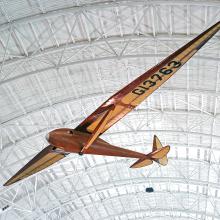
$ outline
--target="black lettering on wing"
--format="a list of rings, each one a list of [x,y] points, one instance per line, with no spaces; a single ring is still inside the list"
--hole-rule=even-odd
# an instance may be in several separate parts
[[[160,80],[161,82],[162,78],[159,74],[155,74],[151,76],[151,79],[154,79],[156,76],[157,80]]]
[[[147,85],[148,83],[148,88],[151,87],[155,86],[156,84],[157,83],[150,80],[147,80],[143,82],[143,85]]]
[[[145,93],[146,90],[137,88],[133,90],[132,93],[137,95],[141,95]]]

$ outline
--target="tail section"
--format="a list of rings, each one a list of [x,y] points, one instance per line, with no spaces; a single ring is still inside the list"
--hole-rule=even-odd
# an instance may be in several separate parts
[[[156,152],[152,152],[151,155],[152,153],[151,157],[153,160],[154,161],[164,166],[168,164],[167,152],[168,153],[170,149],[170,146],[168,145],[164,147],[163,147],[159,150]]]
[[[169,152],[170,148],[170,146],[167,146],[163,148],[167,148],[166,149],[167,153],[164,156],[160,158],[155,158],[154,161],[164,166],[168,164],[168,161],[167,154]],[[153,146],[153,150],[152,148],[153,152],[152,153],[161,149],[162,147],[163,149],[162,145],[159,139],[156,135],[154,135]]]
[[[153,163],[153,161],[154,161],[164,166],[167,165],[168,161],[167,155],[170,149],[170,146],[167,146],[163,147],[160,141],[155,134],[153,142],[153,147],[152,152],[146,155],[146,157],[142,158],[141,158],[133,164],[130,168],[140,168],[146,166],[147,166]]]

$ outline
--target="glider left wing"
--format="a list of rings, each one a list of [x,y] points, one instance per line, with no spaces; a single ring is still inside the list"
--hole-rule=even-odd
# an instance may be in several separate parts
[[[65,156],[66,155],[61,152],[55,152],[57,151],[53,148],[55,147],[50,145],[45,148],[39,153],[30,161],[13,176],[4,184],[4,186],[8,186],[31,175],[42,170],[47,167],[64,158]]]
[[[214,25],[175,52],[155,66],[146,72],[129,84],[115,94],[102,104],[99,108],[83,121],[80,125],[76,127],[76,130],[92,134],[93,137],[97,137],[108,129],[138,105],[158,88],[165,82],[177,71],[204,45],[208,40],[214,36],[216,32],[220,29],[220,21]],[[87,142],[87,149],[91,144],[91,140],[89,145]],[[104,126],[102,124],[104,120]]]

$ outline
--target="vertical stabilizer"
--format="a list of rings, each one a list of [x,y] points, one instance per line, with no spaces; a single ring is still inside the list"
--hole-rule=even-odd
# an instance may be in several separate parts
[[[154,135],[153,144],[153,150],[151,151],[155,152],[153,151],[157,151],[162,148],[163,148],[163,147],[159,139],[156,135]],[[168,164],[168,162],[167,153],[165,156],[159,159],[154,159],[155,162],[159,163],[159,164],[164,166]]]
[[[162,148],[162,145],[159,139],[155,134],[154,136],[153,143],[153,147],[152,151],[155,151]]]

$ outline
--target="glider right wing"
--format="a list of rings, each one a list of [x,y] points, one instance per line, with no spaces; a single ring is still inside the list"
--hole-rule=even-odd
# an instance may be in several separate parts
[[[103,133],[132,110],[151,94],[165,82],[188,61],[202,46],[220,30],[220,22],[217,23],[205,31],[175,52],[166,58],[158,64],[143,74],[119,91],[111,97],[105,102],[94,112],[89,116],[79,125],[74,129],[86,133],[92,134],[91,138],[85,146],[84,149],[87,149],[97,137]]]

